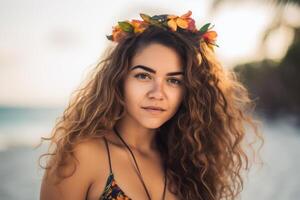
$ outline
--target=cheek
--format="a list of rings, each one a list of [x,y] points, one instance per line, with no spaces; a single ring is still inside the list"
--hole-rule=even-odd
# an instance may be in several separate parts
[[[183,99],[184,91],[183,89],[178,89],[180,90],[174,90],[171,92],[170,92],[168,96],[169,96],[169,101],[173,109],[174,107],[174,110],[178,110],[177,109],[180,105],[181,104]]]
[[[138,103],[141,98],[143,94],[143,90],[138,84],[131,82],[133,81],[127,80],[124,83],[124,90],[125,100],[130,106],[130,104],[134,104]]]

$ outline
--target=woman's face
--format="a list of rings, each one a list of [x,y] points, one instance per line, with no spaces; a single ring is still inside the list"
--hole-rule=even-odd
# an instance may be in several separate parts
[[[124,81],[124,91],[126,106],[126,117],[128,117],[139,125],[151,129],[158,128],[171,118],[177,111],[182,101],[184,93],[183,76],[183,67],[179,55],[173,49],[157,43],[152,43],[141,50],[134,56],[130,64],[129,72]],[[163,109],[163,111],[153,110],[144,108],[150,106],[159,107]]]

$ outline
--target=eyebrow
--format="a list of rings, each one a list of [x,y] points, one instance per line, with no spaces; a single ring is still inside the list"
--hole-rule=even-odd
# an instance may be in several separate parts
[[[155,73],[157,72],[153,69],[149,67],[141,65],[138,65],[133,67],[129,70],[131,71],[135,69],[140,68],[151,73],[157,74]],[[166,74],[167,76],[182,75],[183,75],[183,72],[181,71],[177,71],[179,72],[170,72]]]

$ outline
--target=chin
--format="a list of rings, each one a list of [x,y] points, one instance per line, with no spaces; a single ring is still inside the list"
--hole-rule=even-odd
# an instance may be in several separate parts
[[[148,124],[143,126],[146,128],[149,129],[159,129],[157,128],[161,127],[162,124]]]
[[[141,122],[142,126],[143,126],[148,129],[157,129],[161,127],[164,123],[164,122],[159,121],[161,122],[153,122],[155,121],[151,122],[151,120],[149,120],[145,122]]]

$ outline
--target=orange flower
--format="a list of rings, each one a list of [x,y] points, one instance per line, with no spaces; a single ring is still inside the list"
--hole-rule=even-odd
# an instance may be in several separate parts
[[[117,26],[115,26],[113,27],[112,36],[113,41],[119,42],[126,34],[120,27],[118,24]]]
[[[143,20],[138,20],[132,19],[134,20],[128,21],[129,20],[118,22],[117,26],[113,27],[112,35],[108,35],[107,38],[110,40],[118,42],[129,34],[133,34],[140,33],[144,32],[148,27],[152,25],[166,29],[170,29],[175,32],[179,28],[187,31],[192,32],[197,36],[199,36],[200,42],[204,41],[211,48],[218,46],[216,43],[217,34],[216,31],[212,31],[213,26],[210,28],[211,22],[204,25],[198,30],[195,25],[195,20],[191,18],[192,13],[193,12],[189,11],[181,16],[171,15],[158,15],[150,16],[146,14],[139,14]]]
[[[142,33],[148,26],[148,24],[143,21],[139,20],[133,20],[132,19],[131,24],[134,28],[134,33]]]
[[[183,29],[187,29],[193,31],[197,30],[196,29],[195,25],[195,21],[191,18],[190,17],[192,13],[193,12],[189,11],[187,13],[179,17],[174,15],[169,15],[168,18],[169,19],[167,23],[171,30],[176,31],[177,29],[177,27],[179,27]]]
[[[209,31],[205,32],[202,36],[204,40],[210,42],[210,43],[214,43],[216,40],[217,35],[216,31]]]
[[[216,46],[218,47],[217,43],[216,45],[215,43],[217,35],[218,34],[214,31],[209,31],[205,32],[202,36],[202,37],[207,44],[208,47],[213,51],[214,51],[214,47]]]

